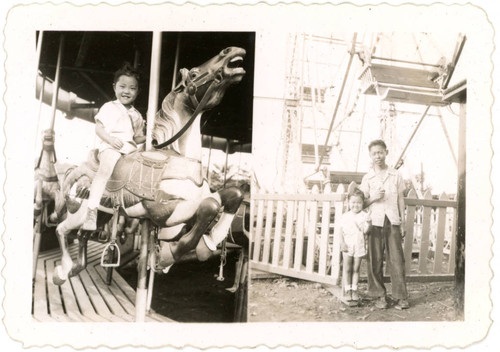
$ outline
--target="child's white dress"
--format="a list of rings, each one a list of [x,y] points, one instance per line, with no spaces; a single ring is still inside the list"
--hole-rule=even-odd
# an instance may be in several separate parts
[[[359,213],[355,213],[351,211],[346,212],[348,213],[343,214],[341,221],[341,228],[343,233],[344,241],[348,249],[346,254],[350,256],[357,257],[364,257],[367,253],[365,243],[364,234],[363,232],[366,227],[368,222],[370,218],[368,213],[364,211],[360,211]]]

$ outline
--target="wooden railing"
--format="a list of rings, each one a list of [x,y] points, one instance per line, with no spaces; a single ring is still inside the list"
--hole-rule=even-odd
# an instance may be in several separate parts
[[[288,276],[336,285],[340,282],[341,264],[340,241],[336,235],[341,216],[347,209],[347,195],[357,184],[353,182],[348,186],[340,184],[333,194],[328,184],[320,194],[316,185],[311,194],[253,194],[251,202],[251,232],[252,245],[251,252],[252,268]],[[423,199],[418,199],[413,191],[405,199],[407,217],[406,234],[404,241],[404,248],[407,277],[428,280],[452,278],[454,270],[456,202],[451,200],[443,193],[438,200],[434,200],[430,193],[426,193]]]

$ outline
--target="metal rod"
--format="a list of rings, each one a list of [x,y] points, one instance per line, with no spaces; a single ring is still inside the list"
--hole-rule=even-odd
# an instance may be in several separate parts
[[[447,88],[453,74],[456,66],[461,55],[466,40],[466,36],[462,34],[460,34],[458,43],[457,43],[450,68],[448,74],[445,79],[443,83],[443,89]]]
[[[227,174],[228,159],[229,151],[229,139],[226,139],[225,161],[224,172],[224,187],[226,186]]]
[[[210,166],[212,150],[213,136],[210,136],[210,141],[209,152],[207,165],[206,176],[207,180],[209,180],[209,176]]]
[[[171,89],[173,90],[176,87],[177,83],[176,81],[177,77],[178,66],[180,49],[181,34],[179,33],[177,36],[176,50],[174,64],[173,74],[172,85]]]
[[[114,72],[112,71],[104,70],[100,70],[91,68],[87,68],[72,66],[61,66],[60,69],[64,71],[65,70],[69,71],[84,72],[96,74],[104,74],[108,75],[113,76]],[[56,67],[56,65],[50,64],[40,64],[40,68],[52,68]]]
[[[319,162],[316,168],[316,172],[320,169],[323,158],[327,147],[334,123],[345,87],[346,83],[355,53],[355,44],[357,35],[356,31],[353,36],[351,49],[349,59],[348,65],[344,76],[342,84],[337,101],[333,114],[330,124],[327,136],[325,140],[324,147],[323,151],[320,156]]]
[[[45,76],[42,76],[42,83],[40,91],[39,100],[38,113],[38,117],[36,130],[36,134],[35,135],[37,139],[38,137],[38,136],[40,125],[40,118],[42,110],[43,103],[43,99],[45,83]]]
[[[452,145],[451,140],[448,133],[443,117],[441,114],[440,110],[438,108],[439,114],[438,114],[441,125],[441,126],[445,135],[449,148],[456,166],[458,166],[458,162]]]
[[[37,70],[36,77],[38,77],[38,73],[40,65],[41,51],[42,46],[43,42],[43,31],[39,31],[39,34],[37,42],[37,53],[36,70]]]
[[[372,59],[387,61],[403,63],[419,65],[424,66],[436,67],[438,68],[441,66],[436,64],[431,64],[413,61],[399,59],[389,58],[385,58],[376,56],[372,56],[371,59],[374,60]]]
[[[400,165],[399,165],[404,155],[417,131],[424,119],[424,118],[426,115],[431,106],[432,105],[428,105],[425,110],[421,116],[421,117],[413,131],[409,138],[409,139],[403,150],[400,155],[395,165],[396,168],[399,168]]]
[[[162,40],[162,33],[158,31],[154,31],[152,41],[152,49],[151,64],[150,79],[149,94],[147,116],[147,125],[146,146],[146,150],[151,149],[152,133],[156,111],[158,106],[159,85],[160,73],[161,54]]]
[[[308,72],[309,76],[311,80],[311,90],[312,112],[313,126],[314,134],[313,132],[314,138],[314,144],[315,164],[316,167],[319,163],[319,151],[317,134],[316,113],[316,78],[316,74],[314,78],[314,81],[311,77],[311,65],[309,62],[309,51],[311,50],[307,50]],[[312,34],[310,34],[310,41],[312,41]]]
[[[54,83],[53,85],[54,89],[52,99],[52,105],[51,103],[52,110],[51,121],[50,130],[54,130],[56,110],[57,106],[57,101],[59,88],[60,74],[60,69],[64,44],[64,34],[62,34],[61,33],[58,53],[56,70]]]
[[[357,172],[358,170],[360,153],[362,140],[363,135],[363,131],[366,113],[366,100],[367,98],[365,94],[363,97],[363,108],[361,125],[360,130],[359,140],[357,153],[356,160],[355,171]]]
[[[144,219],[141,230],[141,239],[139,259],[138,266],[138,276],[136,296],[136,322],[144,322],[145,318],[147,302],[147,290],[146,286],[147,276],[147,264],[148,250],[149,232],[150,228],[148,219]]]

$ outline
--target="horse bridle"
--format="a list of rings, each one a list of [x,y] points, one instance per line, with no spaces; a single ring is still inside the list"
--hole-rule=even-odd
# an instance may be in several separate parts
[[[215,79],[222,73],[222,67],[216,71],[210,74],[197,76],[195,79],[191,79],[188,74],[186,79],[187,83],[185,86],[188,94],[190,98],[197,106],[189,120],[177,133],[168,140],[160,144],[155,140],[152,141],[152,146],[156,149],[161,149],[175,142],[179,137],[183,135],[192,124],[196,118],[198,114],[202,111],[210,97],[212,92],[222,80]],[[196,94],[198,88],[210,81],[213,80],[200,102],[197,101]],[[185,84],[181,83],[181,87]]]

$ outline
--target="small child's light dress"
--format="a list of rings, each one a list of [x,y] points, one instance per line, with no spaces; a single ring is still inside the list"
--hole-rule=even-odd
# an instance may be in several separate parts
[[[344,241],[348,249],[346,254],[350,256],[357,257],[364,257],[367,253],[365,243],[365,239],[364,232],[368,225],[370,218],[369,214],[365,211],[361,211],[357,214],[351,211],[349,211],[343,215],[341,221],[341,226],[344,238]]]

